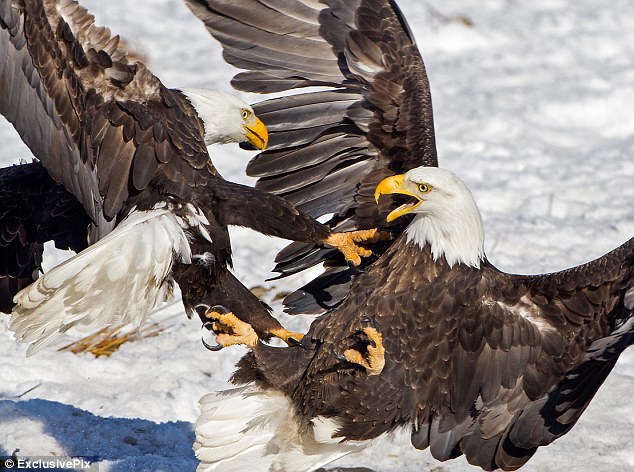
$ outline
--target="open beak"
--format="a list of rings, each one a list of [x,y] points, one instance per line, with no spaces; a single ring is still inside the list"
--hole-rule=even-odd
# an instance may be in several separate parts
[[[406,182],[404,174],[399,174],[382,180],[376,188],[374,196],[377,203],[381,194],[397,194],[406,195],[414,198],[416,200],[403,204],[388,214],[387,218],[387,222],[393,221],[402,216],[407,214],[420,205],[422,201],[420,197],[407,188]]]
[[[246,132],[247,141],[257,149],[262,150],[266,149],[268,142],[268,132],[264,124],[259,118],[255,117],[255,124],[252,126],[243,125]]]

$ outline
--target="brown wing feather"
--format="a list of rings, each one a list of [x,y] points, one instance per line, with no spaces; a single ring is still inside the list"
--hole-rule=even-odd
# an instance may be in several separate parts
[[[446,459],[464,453],[470,462],[486,468],[517,468],[526,462],[540,445],[548,444],[568,431],[577,420],[611,370],[621,352],[634,341],[631,319],[631,309],[624,306],[625,293],[634,285],[634,238],[599,259],[565,271],[541,276],[508,276],[487,265],[483,274],[489,288],[483,293],[484,307],[476,307],[478,314],[458,331],[459,347],[454,352],[452,390],[452,414],[443,416],[438,432],[431,429],[427,440],[435,457]]]
[[[101,237],[111,229],[115,218],[128,202],[154,181],[162,192],[186,199],[194,186],[204,184],[211,167],[206,167],[208,156],[203,140],[202,125],[189,102],[178,92],[166,89],[140,61],[130,59],[122,42],[108,30],[94,26],[94,17],[73,0],[58,2],[47,0],[26,2],[2,0],[0,4],[1,48],[0,91],[0,112],[12,122],[26,143],[56,181],[60,182],[76,196],[99,229]]]
[[[288,96],[259,103],[254,108],[270,130],[270,150],[262,153],[249,164],[248,173],[260,177],[257,186],[284,197],[312,216],[332,215],[327,223],[332,229],[349,230],[386,226],[386,215],[395,207],[388,197],[377,206],[373,196],[376,185],[385,177],[423,165],[437,165],[430,91],[422,58],[404,19],[394,2],[387,0],[330,0],[320,3],[279,0],[263,2],[252,0],[237,3],[224,0],[185,0],[189,7],[205,24],[212,35],[222,43],[226,60],[237,67],[249,70],[236,75],[232,84],[238,89],[254,92],[273,92],[316,85],[327,86],[329,90]],[[345,270],[342,259],[328,251],[304,244],[293,244],[278,255],[276,271],[287,275],[324,261],[329,268],[323,276],[294,295],[291,311],[318,312],[339,302],[354,274]],[[403,231],[409,220],[401,219],[388,226],[398,235]],[[382,254],[390,244],[383,243],[372,248],[376,255]]]

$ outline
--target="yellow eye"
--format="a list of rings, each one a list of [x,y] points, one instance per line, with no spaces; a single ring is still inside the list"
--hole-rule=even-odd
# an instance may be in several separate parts
[[[245,109],[243,110],[242,111],[242,118],[245,120],[249,117],[250,113],[250,111]]]
[[[430,186],[426,184],[419,184],[418,187],[419,192],[423,193],[424,194],[428,193],[431,189],[431,186]]]

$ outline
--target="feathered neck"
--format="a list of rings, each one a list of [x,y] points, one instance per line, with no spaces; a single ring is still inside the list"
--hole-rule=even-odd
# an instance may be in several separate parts
[[[478,209],[468,189],[467,193],[453,196],[451,207],[430,205],[422,212],[418,214],[406,230],[407,240],[415,243],[422,248],[429,244],[434,262],[443,256],[450,267],[460,263],[473,267],[480,268],[480,263],[484,258],[484,234],[483,223]]]

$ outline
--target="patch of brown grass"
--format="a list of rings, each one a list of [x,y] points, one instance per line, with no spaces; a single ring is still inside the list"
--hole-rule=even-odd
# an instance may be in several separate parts
[[[68,351],[74,354],[91,353],[96,357],[105,356],[110,356],[126,342],[133,342],[142,339],[154,337],[167,329],[167,327],[163,327],[155,323],[139,329],[124,329],[128,325],[124,324],[112,327],[106,327],[98,331],[61,348],[57,351]]]

